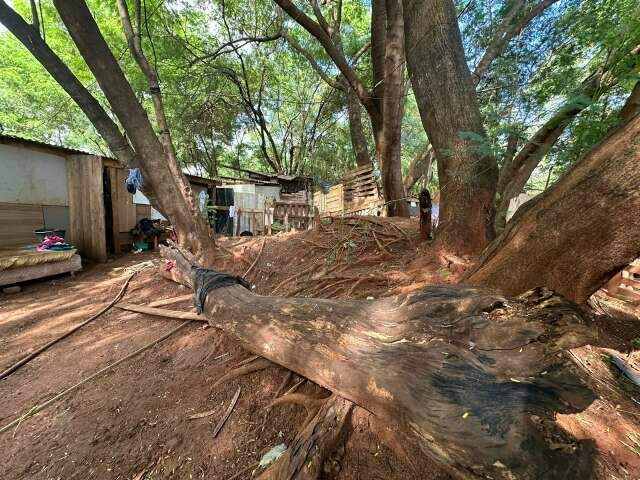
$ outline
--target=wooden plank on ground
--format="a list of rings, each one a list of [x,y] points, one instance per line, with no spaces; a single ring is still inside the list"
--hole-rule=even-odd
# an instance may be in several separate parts
[[[124,310],[167,318],[191,320],[195,320],[204,322],[208,322],[206,316],[191,312],[176,311],[167,309],[123,303],[119,303],[114,306]]]

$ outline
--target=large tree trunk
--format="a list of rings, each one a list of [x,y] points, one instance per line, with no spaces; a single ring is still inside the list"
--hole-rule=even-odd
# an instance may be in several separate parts
[[[634,116],[631,121],[616,130],[598,145],[594,147],[552,187],[520,208],[501,235],[486,250],[475,267],[467,275],[466,284],[499,288],[506,294],[513,295],[539,285],[545,285],[578,302],[584,302],[610,278],[640,255],[640,223],[638,219],[640,212],[640,116]]]
[[[357,167],[371,165],[371,160],[368,149],[368,145],[362,123],[362,107],[357,97],[351,88],[347,86],[345,93],[347,104],[347,108],[351,141]]]
[[[203,264],[212,265],[215,257],[215,246],[212,234],[197,206],[189,184],[170,153],[165,152],[162,145],[158,139],[143,107],[139,102],[102,35],[84,1],[80,0],[56,0],[54,3],[77,48],[98,82],[114,112],[123,126],[132,145],[139,158],[141,172],[149,190],[153,192],[154,205],[169,218],[175,227],[180,244],[190,247]]]
[[[404,90],[403,86],[404,70],[404,33],[402,7],[401,0],[385,0],[387,22],[384,65],[384,97],[382,101],[382,108],[383,114],[381,130],[377,136],[376,148],[380,161],[383,188],[388,216],[409,217],[409,210],[402,177],[401,160],[401,130],[404,111]]]
[[[457,478],[532,479],[591,478],[592,459],[588,443],[577,441],[555,426],[554,414],[584,410],[596,397],[582,383],[564,350],[591,342],[593,329],[574,304],[541,288],[521,297],[507,300],[490,291],[458,286],[428,288],[406,295],[370,301],[267,297],[257,296],[241,286],[235,285],[209,292],[204,309],[210,324],[238,338],[249,350],[294,371],[398,426],[408,441],[416,442],[425,453],[441,461]],[[166,275],[190,285],[190,263],[176,250],[162,252],[177,265]],[[296,445],[306,444],[297,439]]]
[[[497,166],[494,158],[483,152],[485,135],[473,83],[465,57],[454,5],[451,0],[435,0],[426,2],[418,0],[404,0],[404,9],[407,63],[423,124],[436,154],[440,186],[440,205],[438,241],[443,247],[460,254],[478,255],[494,236],[494,205],[497,176]]]

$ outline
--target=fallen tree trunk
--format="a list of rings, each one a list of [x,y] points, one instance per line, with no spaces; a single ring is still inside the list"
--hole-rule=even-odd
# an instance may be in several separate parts
[[[209,292],[204,310],[211,324],[238,338],[249,350],[296,372],[398,426],[408,439],[417,442],[423,451],[443,463],[457,478],[503,478],[534,479],[589,478],[593,469],[589,443],[577,441],[556,426],[553,414],[582,411],[596,397],[582,382],[564,351],[593,341],[590,327],[574,304],[542,288],[509,301],[491,291],[458,286],[434,287],[399,296],[371,301],[268,297],[255,295],[243,287],[234,285]],[[191,264],[178,250],[165,250],[163,254],[177,265],[168,274],[175,280],[189,285]]]

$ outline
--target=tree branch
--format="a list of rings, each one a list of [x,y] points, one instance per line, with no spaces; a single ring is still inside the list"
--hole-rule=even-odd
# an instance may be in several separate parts
[[[192,67],[195,63],[206,60],[214,60],[221,56],[241,48],[251,43],[266,43],[277,40],[283,37],[282,32],[278,31],[272,35],[262,37],[250,36],[246,36],[231,40],[226,42],[221,45],[213,52],[198,56],[189,62],[188,66]],[[236,46],[237,43],[243,43],[239,46]]]
[[[473,73],[473,81],[476,86],[484,77],[489,67],[493,61],[505,51],[510,41],[529,25],[531,21],[542,13],[549,7],[559,0],[543,0],[524,13],[526,6],[526,0],[516,0],[503,19],[487,48],[484,54]]]
[[[345,91],[345,86],[339,82],[331,78],[322,68],[317,62],[311,53],[303,47],[291,36],[287,32],[282,32],[281,36],[285,39],[288,44],[305,58],[316,73],[331,87],[337,90]]]
[[[290,0],[272,0],[277,4],[295,21],[320,42],[326,52],[356,93],[358,97],[371,116],[378,118],[380,113],[365,85],[354,70],[349,64],[340,48],[338,48],[329,35],[321,26],[302,11]]]
[[[97,100],[82,84],[66,65],[43,40],[34,26],[30,25],[4,2],[0,0],[0,21],[29,51],[45,68],[54,79],[80,108],[107,144],[112,153],[124,164],[130,166],[138,166],[138,161],[135,153],[117,126]]]
[[[171,163],[176,165],[171,170],[177,170],[177,159],[170,132],[165,112],[158,75],[156,69],[149,62],[144,53],[141,40],[141,9],[140,0],[135,0],[136,26],[136,30],[133,29],[126,0],[117,0],[117,4],[125,36],[130,51],[136,62],[146,77],[153,102],[156,119],[159,128],[164,150],[167,154]]]

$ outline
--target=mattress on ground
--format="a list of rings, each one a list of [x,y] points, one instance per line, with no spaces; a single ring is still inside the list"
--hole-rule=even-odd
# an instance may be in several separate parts
[[[11,269],[63,261],[70,259],[76,253],[76,249],[57,251],[53,251],[39,252],[34,249],[27,250],[16,248],[5,248],[0,250],[0,271]]]

